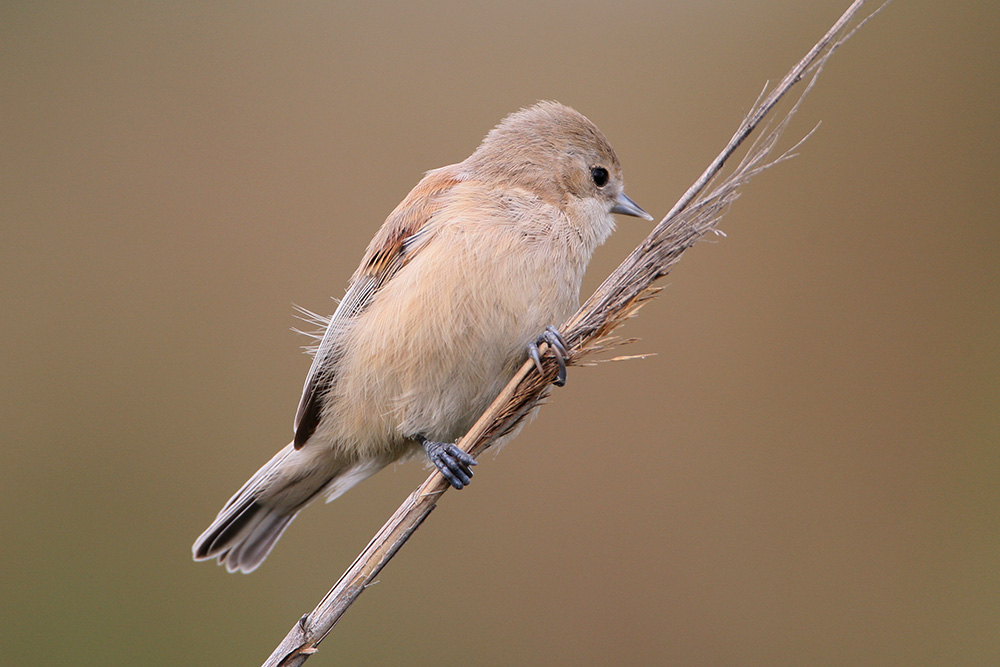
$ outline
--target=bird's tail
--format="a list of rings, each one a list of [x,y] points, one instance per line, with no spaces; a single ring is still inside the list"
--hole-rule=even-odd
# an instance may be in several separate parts
[[[288,474],[290,467],[299,468],[302,451],[288,445],[259,470],[226,504],[212,523],[196,540],[192,549],[195,560],[217,559],[230,572],[250,573],[263,562],[284,531],[301,510],[324,490],[328,500],[332,500],[379,470],[385,464],[370,462],[342,466],[331,471],[319,472],[315,468],[301,475]]]

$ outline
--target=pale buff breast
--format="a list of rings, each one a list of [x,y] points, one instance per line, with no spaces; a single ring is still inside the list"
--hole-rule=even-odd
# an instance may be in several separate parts
[[[480,197],[473,186],[461,187],[433,221],[433,232],[403,268],[387,283],[345,334],[344,353],[317,435],[333,447],[359,447],[373,457],[398,458],[413,447],[404,437],[418,434],[448,443],[460,437],[495,397],[526,358],[526,346],[549,324],[559,325],[578,305],[579,285],[592,248],[571,239],[580,230],[556,208],[513,190],[494,197]]]

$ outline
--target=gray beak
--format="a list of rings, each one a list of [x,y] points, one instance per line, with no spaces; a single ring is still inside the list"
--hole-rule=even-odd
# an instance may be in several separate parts
[[[611,209],[612,213],[627,215],[642,218],[652,222],[653,217],[645,211],[634,201],[623,192],[620,192],[616,198],[616,202]]]

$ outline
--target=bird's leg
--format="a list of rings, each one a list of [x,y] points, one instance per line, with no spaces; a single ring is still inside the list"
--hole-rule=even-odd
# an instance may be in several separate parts
[[[557,329],[550,324],[537,339],[528,345],[528,353],[540,375],[543,371],[539,350],[539,344],[544,342],[548,344],[559,366],[557,376],[553,383],[557,386],[564,386],[567,378],[566,359],[569,355],[565,342]]]
[[[477,464],[476,460],[470,455],[452,443],[444,443],[432,441],[421,435],[417,435],[411,438],[422,445],[431,461],[451,485],[458,490],[469,484],[473,473],[470,467]]]

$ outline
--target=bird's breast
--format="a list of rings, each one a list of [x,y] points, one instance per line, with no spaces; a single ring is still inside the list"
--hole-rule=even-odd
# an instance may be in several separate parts
[[[380,290],[367,309],[351,325],[337,371],[337,379],[329,395],[320,432],[328,440],[350,442],[372,449],[397,446],[401,438],[417,435],[450,443],[465,433],[527,358],[526,348],[549,324],[560,325],[577,308],[580,282],[585,264],[570,250],[571,228],[555,234],[531,233],[501,220],[477,225],[444,225]]]

